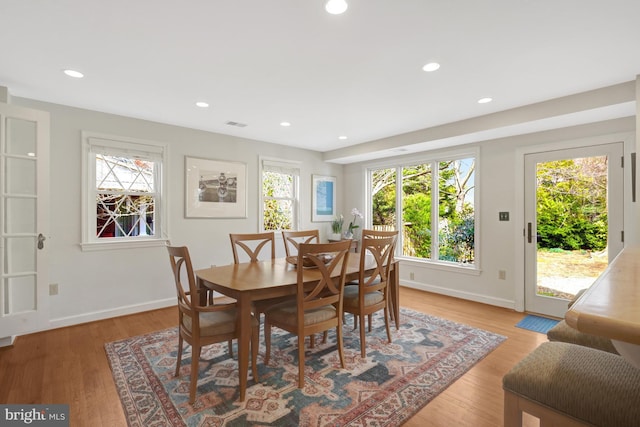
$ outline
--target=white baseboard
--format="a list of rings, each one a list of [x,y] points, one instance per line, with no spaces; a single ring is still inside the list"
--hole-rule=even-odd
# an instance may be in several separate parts
[[[3,347],[5,347],[12,346],[15,340],[16,336],[8,336],[10,337],[6,337],[0,338],[0,348]]]
[[[401,286],[449,296],[472,301],[511,309],[515,309],[515,302],[513,301],[499,298],[489,297],[485,295],[456,290],[452,289],[415,282],[406,280],[402,280]]]
[[[175,297],[166,299],[153,301],[141,304],[130,305],[107,310],[103,310],[74,316],[70,316],[61,318],[51,319],[49,325],[49,329],[53,329],[106,319],[126,315],[172,306],[176,305],[177,301]]]

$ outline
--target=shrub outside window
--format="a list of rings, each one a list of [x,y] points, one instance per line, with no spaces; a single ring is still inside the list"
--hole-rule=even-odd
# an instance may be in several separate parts
[[[476,193],[475,172],[476,168],[476,155],[467,155],[463,156],[431,159],[415,163],[407,163],[386,167],[369,169],[369,194],[371,202],[372,227],[376,229],[401,230],[399,246],[400,256],[451,264],[475,266],[476,221],[475,197]]]
[[[262,159],[262,219],[261,230],[266,231],[296,230],[298,226],[298,192],[299,168],[298,163]]]

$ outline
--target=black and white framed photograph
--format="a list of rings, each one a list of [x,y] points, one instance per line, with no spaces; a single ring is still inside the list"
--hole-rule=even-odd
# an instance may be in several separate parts
[[[247,169],[245,163],[229,161],[200,158],[185,156],[185,178],[186,186],[185,217],[190,218],[247,218]]]

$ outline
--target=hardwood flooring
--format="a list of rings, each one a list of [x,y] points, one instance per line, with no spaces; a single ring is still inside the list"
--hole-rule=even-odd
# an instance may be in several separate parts
[[[37,333],[18,337],[12,347],[0,349],[0,403],[32,404],[49,403],[66,403],[70,405],[71,426],[115,427],[127,425],[104,350],[104,343],[173,326],[177,321],[177,312],[175,307]],[[545,335],[514,327],[524,315],[511,310],[406,288],[401,288],[401,306],[487,330],[506,336],[507,340],[426,406],[404,425],[410,427],[450,427],[494,427],[502,425],[503,398],[502,377],[512,366],[546,339]]]

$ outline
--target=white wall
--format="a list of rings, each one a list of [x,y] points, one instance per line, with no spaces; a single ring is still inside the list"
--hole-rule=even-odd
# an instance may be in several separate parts
[[[22,98],[12,97],[12,104],[50,112],[51,117],[50,202],[50,235],[47,240],[50,263],[49,283],[58,283],[59,295],[49,297],[51,327],[64,326],[152,308],[175,304],[175,292],[166,251],[163,247],[89,252],[82,252],[79,244],[81,239],[81,130],[160,142],[169,144],[168,172],[169,234],[172,244],[189,246],[195,268],[203,268],[213,264],[227,264],[233,261],[228,235],[231,232],[258,232],[259,156],[301,161],[301,199],[300,228],[319,228],[324,237],[329,231],[330,223],[311,223],[310,200],[312,174],[337,176],[339,192],[342,179],[342,166],[323,162],[320,153],[261,142],[47,103]],[[248,219],[184,219],[184,155],[216,159],[246,162],[248,172]],[[338,193],[338,210],[342,195]]]

